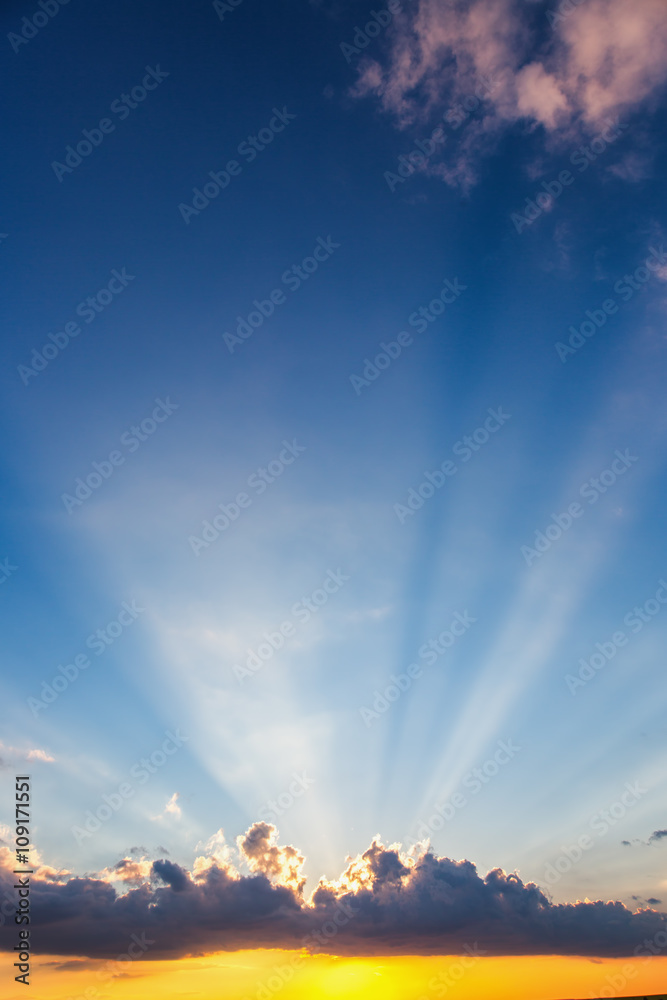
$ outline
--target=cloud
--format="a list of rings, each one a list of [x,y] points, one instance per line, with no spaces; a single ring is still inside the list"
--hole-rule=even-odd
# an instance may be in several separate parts
[[[667,837],[667,830],[655,830],[646,841],[636,838],[632,841],[626,840],[622,840],[621,843],[624,846],[636,846],[638,845],[647,846],[654,842],[659,841]]]
[[[96,962],[83,959],[72,959],[63,961],[49,961],[41,963],[44,967],[50,967],[60,971],[81,971],[92,970],[96,968]]]
[[[6,745],[0,742],[0,767],[5,768],[20,761],[24,761],[28,762],[39,761],[50,763],[54,762],[55,758],[46,751],[38,748],[30,749],[21,749]]]
[[[152,862],[143,858],[136,860],[129,857],[122,859],[114,865],[109,868],[105,868],[97,877],[105,880],[131,884],[140,884],[147,881],[150,877],[152,868]]]
[[[608,166],[608,172],[622,180],[633,183],[638,183],[651,176],[653,168],[653,158],[649,153],[633,150],[625,153],[619,161]]]
[[[483,110],[476,120],[450,137],[439,172],[448,183],[469,183],[474,176],[474,161],[486,153],[505,130],[520,121],[530,128],[542,127],[550,137],[570,141],[579,131],[596,132],[607,121],[655,100],[667,80],[667,26],[663,0],[643,0],[632,5],[625,0],[587,0],[556,24],[553,32],[520,0],[419,0],[414,12],[396,20],[392,46],[385,61],[361,60],[358,78],[350,93],[357,97],[377,97],[383,110],[394,115],[400,128],[420,124],[450,108],[458,101],[479,92],[483,94]],[[645,174],[645,166],[637,159],[627,161],[616,173],[634,180]]]
[[[661,905],[662,901],[661,899],[654,897],[650,897],[647,899],[637,895],[633,895],[632,898],[634,901],[643,906],[656,906]]]
[[[168,817],[172,817],[179,820],[182,816],[182,811],[180,807],[177,803],[180,796],[178,792],[174,792],[166,804],[165,808],[161,814],[153,818],[154,821],[164,820]]]
[[[129,933],[143,931],[152,942],[149,958],[176,957],[214,951],[256,948],[302,948],[309,935],[322,942],[321,949],[340,955],[457,954],[474,941],[488,955],[580,955],[592,957],[630,956],[642,941],[667,928],[667,916],[647,907],[634,913],[619,902],[580,902],[554,905],[538,886],[495,868],[482,878],[469,860],[456,861],[427,852],[412,857],[401,852],[399,845],[385,847],[377,838],[364,853],[349,861],[338,881],[322,879],[308,901],[303,897],[300,871],[303,858],[295,848],[278,846],[275,827],[257,822],[239,839],[240,859],[254,870],[252,875],[242,875],[233,865],[217,860],[197,874],[163,858],[153,862],[141,883],[119,894],[107,878],[70,877],[59,885],[36,876],[32,880],[33,919],[42,950],[54,956],[112,957],[125,950]],[[12,853],[4,848],[2,878],[4,891],[12,893]],[[9,951],[15,942],[11,924],[0,928],[0,945]],[[134,862],[125,858],[114,870],[131,872]],[[220,837],[216,835],[216,849],[220,852]]]
[[[516,76],[517,110],[520,116],[534,119],[551,128],[569,112],[568,101],[556,77],[546,72],[543,65],[538,62],[524,66]]]
[[[237,843],[242,856],[251,870],[273,878],[280,884],[294,889],[297,893],[301,894],[306,880],[302,868],[305,858],[292,846],[280,847],[275,842],[276,828],[264,822],[256,822],[244,835],[237,838]]]
[[[187,872],[176,864],[167,860],[156,860],[152,866],[152,873],[168,885],[176,892],[182,892],[192,888],[193,884]]]

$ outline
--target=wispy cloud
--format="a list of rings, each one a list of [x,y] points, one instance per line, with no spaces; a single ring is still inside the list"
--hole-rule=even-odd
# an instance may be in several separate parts
[[[588,0],[568,18],[563,18],[544,40],[545,23],[538,23],[529,8],[518,0],[476,0],[443,4],[438,0],[420,0],[415,11],[397,22],[391,52],[384,63],[366,58],[351,92],[358,97],[375,96],[402,128],[423,120],[444,105],[475,92],[480,80],[492,78],[496,85],[486,94],[484,113],[467,129],[452,157],[459,167],[439,171],[452,183],[472,180],[475,160],[485,151],[490,137],[497,137],[515,122],[523,122],[531,128],[541,126],[550,137],[569,137],[582,128],[593,132],[603,121],[626,113],[652,98],[667,80],[667,23],[662,0],[646,0],[634,5],[622,0]],[[618,173],[634,180],[645,166],[627,161]],[[451,159],[445,150],[445,163]]]
[[[6,745],[0,742],[0,767],[5,768],[21,761],[31,762],[38,761],[49,763],[55,762],[55,758],[51,754],[44,750],[39,748],[18,748]]]

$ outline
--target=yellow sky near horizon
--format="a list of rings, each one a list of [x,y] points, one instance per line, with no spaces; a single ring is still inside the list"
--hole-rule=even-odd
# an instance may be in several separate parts
[[[659,956],[648,959],[599,959],[551,956],[507,957],[469,959],[467,969],[457,956],[340,957],[292,951],[260,949],[165,961],[138,960],[127,964],[127,971],[113,979],[103,978],[106,961],[43,956],[34,959],[31,968],[30,1000],[145,1000],[156,997],[165,1000],[304,1000],[315,997],[378,1000],[483,1000],[566,1000],[570,998],[651,996],[661,993],[667,982],[667,957]],[[25,986],[11,982],[11,971],[4,982],[14,988],[2,998],[26,997]]]

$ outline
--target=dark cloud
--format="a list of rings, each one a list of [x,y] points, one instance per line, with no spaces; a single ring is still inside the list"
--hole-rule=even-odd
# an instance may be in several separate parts
[[[84,959],[70,959],[62,961],[52,961],[40,963],[45,967],[51,967],[58,971],[81,971],[95,968],[97,964],[93,961]]]
[[[168,885],[176,892],[181,892],[193,887],[193,884],[187,872],[177,864],[167,860],[156,860],[152,866],[152,872]]]
[[[255,824],[240,840],[249,857],[276,874],[259,871],[245,877],[218,856],[200,858],[191,873],[164,858],[154,862],[144,883],[119,894],[106,878],[63,878],[58,884],[33,877],[31,897],[34,935],[43,954],[113,958],[127,949],[131,934],[142,935],[151,943],[145,957],[153,959],[249,948],[301,948],[306,937],[317,949],[345,955],[455,954],[474,944],[488,955],[556,954],[595,957],[630,956],[642,941],[667,928],[667,916],[649,908],[633,913],[620,902],[583,902],[555,905],[538,886],[495,868],[482,878],[469,860],[457,861],[427,853],[412,859],[375,841],[364,854],[351,861],[338,882],[322,880],[309,901],[303,897],[299,885],[279,883],[281,878],[294,880],[295,847],[274,849],[275,830],[266,824]],[[8,921],[0,929],[0,945],[9,950],[15,942],[14,924]],[[3,871],[4,890],[11,893],[11,855],[6,851],[8,868]]]
[[[656,841],[659,841],[667,837],[667,830],[655,830],[646,841],[636,838],[632,841],[622,840],[621,844],[625,846],[639,846],[637,845],[647,846]]]
[[[647,899],[641,896],[637,895],[632,895],[631,899],[642,907],[647,907],[659,905],[663,902],[659,899],[654,897],[650,897]]]

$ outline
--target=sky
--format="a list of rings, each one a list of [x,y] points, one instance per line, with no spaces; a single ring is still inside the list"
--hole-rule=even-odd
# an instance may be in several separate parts
[[[5,284],[0,446],[4,484],[0,526],[2,950],[14,949],[15,775],[30,775],[31,979],[35,1000],[161,995],[246,998],[321,996],[514,997],[550,1000],[660,992],[667,971],[664,644],[667,628],[665,521],[667,226],[664,206],[667,28],[663,0],[467,0],[382,2],[229,0],[100,5],[5,0],[0,41],[4,131],[0,258]],[[2,986],[21,996],[9,969]]]

